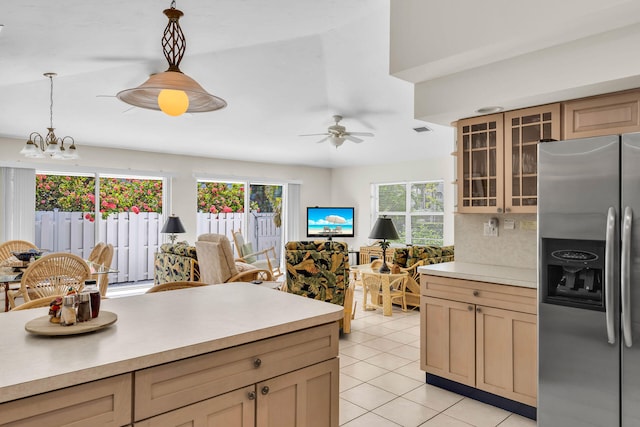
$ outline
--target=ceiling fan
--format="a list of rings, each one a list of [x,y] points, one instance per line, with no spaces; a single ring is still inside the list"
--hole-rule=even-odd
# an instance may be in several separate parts
[[[329,140],[336,148],[340,146],[347,140],[355,143],[359,143],[363,142],[363,139],[357,137],[362,136],[371,137],[375,134],[368,132],[348,132],[345,127],[339,124],[343,117],[339,115],[334,115],[333,118],[335,124],[328,127],[326,133],[298,135],[301,136],[326,136],[320,140],[316,142],[320,143]]]

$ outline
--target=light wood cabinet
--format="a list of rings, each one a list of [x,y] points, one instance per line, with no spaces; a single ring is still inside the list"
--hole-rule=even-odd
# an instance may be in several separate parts
[[[563,139],[572,139],[635,132],[640,132],[640,90],[625,91],[569,101],[563,103],[563,115],[564,119],[563,130]]]
[[[542,139],[560,139],[560,104],[550,104],[541,106],[460,120],[457,125],[458,137],[457,154],[458,213],[535,213],[537,208],[537,144]]]
[[[536,290],[534,289],[426,275],[421,274],[421,369],[431,374],[535,407],[537,396],[537,383]]]
[[[322,427],[338,425],[338,393],[339,361],[335,358],[330,360],[314,365],[212,398],[136,423],[134,427],[178,427],[186,425],[207,425],[231,427],[293,427],[297,426]]]
[[[131,424],[131,404],[132,374],[124,374],[113,377],[45,393],[32,397],[4,403],[0,407],[0,425],[6,425],[26,427],[57,426],[105,426],[112,427],[125,426]]]
[[[560,103],[542,106],[506,112],[504,116],[504,125],[505,129],[504,138],[504,173],[505,195],[504,211],[508,213],[537,213],[537,146],[540,140],[560,140]]]

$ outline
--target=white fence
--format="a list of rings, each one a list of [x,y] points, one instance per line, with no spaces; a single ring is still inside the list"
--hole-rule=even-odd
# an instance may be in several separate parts
[[[110,283],[153,280],[154,256],[162,242],[162,237],[160,233],[162,217],[156,213],[126,213],[112,214],[105,220],[94,222],[87,220],[82,212],[37,211],[36,216],[35,245],[53,252],[71,252],[86,259],[95,244],[95,228],[97,223],[100,228],[98,233],[102,240],[114,245],[114,257],[111,267],[119,271],[110,275]],[[281,258],[281,228],[275,227],[272,213],[249,213],[248,235],[244,237],[247,242],[252,242],[256,251],[275,246],[278,262]],[[242,230],[245,213],[216,214],[198,213],[197,220],[197,234],[214,233],[226,235],[233,244],[232,231]]]

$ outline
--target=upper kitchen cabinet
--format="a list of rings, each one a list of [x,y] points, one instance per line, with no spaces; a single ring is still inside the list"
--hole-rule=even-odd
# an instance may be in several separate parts
[[[537,144],[542,139],[560,139],[560,103],[459,120],[457,125],[458,135],[457,163],[458,205],[458,213],[535,213],[537,208]]]
[[[636,132],[640,132],[640,90],[627,91],[569,101],[563,103],[564,114],[563,139],[571,139]]]
[[[560,104],[553,104],[506,112],[504,115],[505,139],[504,147],[505,155],[505,212],[514,213],[536,213],[537,207],[537,145],[540,140],[560,140]]]
[[[503,193],[504,189],[503,180],[503,114],[495,114],[460,120],[458,122],[458,175],[457,179],[458,187],[458,212],[477,213],[486,213],[503,212]]]

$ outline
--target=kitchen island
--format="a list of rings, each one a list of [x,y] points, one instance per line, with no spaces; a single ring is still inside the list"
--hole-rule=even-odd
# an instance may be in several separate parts
[[[467,263],[456,261],[419,267],[421,286],[421,369],[427,372],[426,381],[430,383],[534,419],[536,415],[537,389],[537,274],[535,269],[518,268]]]
[[[117,314],[118,322],[104,329],[86,334],[62,337],[38,336],[25,331],[24,326],[28,321],[47,314],[47,308],[11,312],[0,315],[0,352],[5,362],[0,379],[0,424],[26,419],[25,425],[59,425],[72,422],[114,426],[127,425],[179,425],[199,419],[218,418],[223,425],[302,425],[305,420],[299,417],[315,418],[316,425],[338,426],[338,321],[342,316],[342,307],[243,283],[202,287],[121,298],[103,300],[101,309]],[[307,398],[299,394],[304,391],[314,394],[312,407],[304,407]]]

